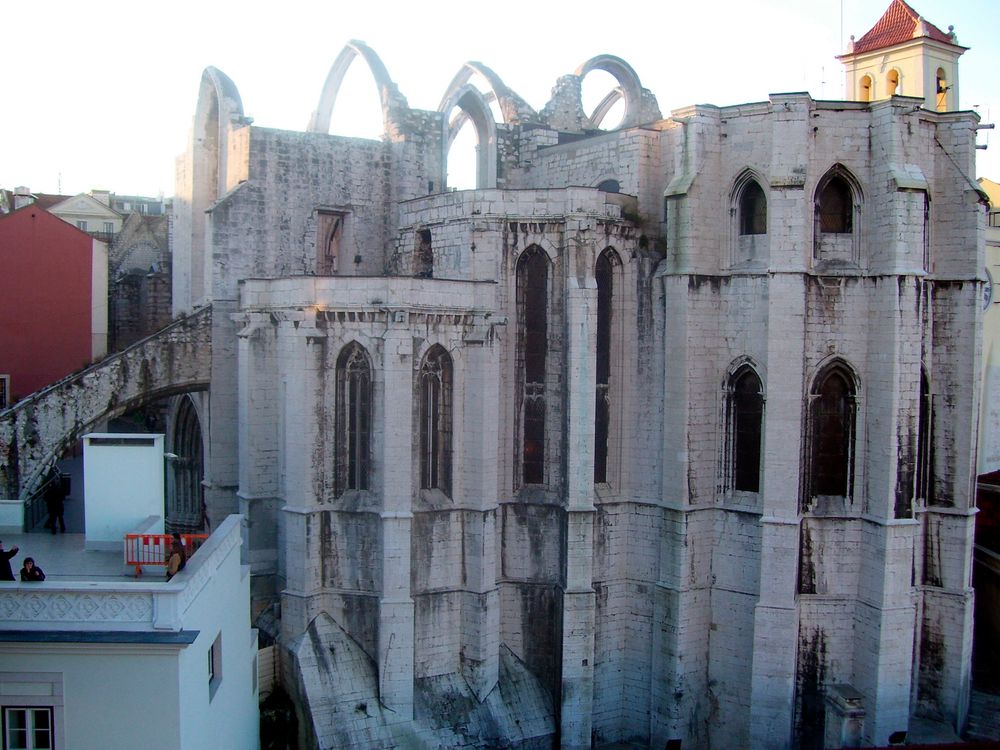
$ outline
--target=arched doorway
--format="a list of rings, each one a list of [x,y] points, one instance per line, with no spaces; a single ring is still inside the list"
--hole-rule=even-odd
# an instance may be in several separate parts
[[[196,532],[204,529],[206,521],[202,480],[204,475],[203,439],[197,405],[190,395],[180,396],[176,405],[169,445],[171,450],[167,455],[167,490],[165,524],[167,532]]]

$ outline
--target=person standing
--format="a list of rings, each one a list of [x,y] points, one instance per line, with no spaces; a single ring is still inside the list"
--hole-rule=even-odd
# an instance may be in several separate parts
[[[50,529],[52,534],[57,534],[57,525],[62,532],[66,533],[66,526],[64,518],[64,497],[61,485],[57,482],[52,482],[47,488],[45,494],[45,500],[48,517],[45,527]]]
[[[19,552],[19,547],[15,546],[9,551],[4,551],[2,539],[0,541],[0,581],[13,581],[15,580],[11,566],[9,561]]]
[[[41,568],[35,565],[33,558],[27,556],[24,560],[23,566],[20,572],[20,580],[23,582],[40,582],[45,580],[45,575]]]

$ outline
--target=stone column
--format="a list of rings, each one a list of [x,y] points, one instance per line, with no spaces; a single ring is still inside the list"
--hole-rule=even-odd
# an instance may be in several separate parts
[[[413,349],[412,336],[407,326],[407,314],[403,311],[390,311],[388,328],[384,336],[382,402],[374,421],[380,426],[382,453],[378,467],[382,475],[382,594],[380,599],[377,667],[381,702],[401,720],[412,719],[414,682],[414,604],[410,591],[413,473]]]
[[[276,364],[274,354],[273,328],[268,316],[261,313],[239,316],[238,322],[242,327],[238,334],[239,505],[241,514],[247,519],[243,551],[251,570],[251,596],[271,598],[280,590],[276,585],[275,576],[282,577],[283,571],[278,569],[278,511],[282,502],[277,496],[278,489],[274,456],[277,451],[277,423],[279,407],[275,398]]]
[[[319,410],[320,368],[324,354],[323,339],[325,333],[316,328],[314,317],[301,313],[288,313],[278,324],[277,346],[279,378],[278,444],[281,454],[279,461],[279,492],[284,501],[283,520],[286,584],[283,594],[282,631],[294,638],[304,631],[312,617],[309,604],[321,587],[321,565],[316,515],[319,503],[313,491],[316,468],[314,464],[318,433],[317,414]]]
[[[750,746],[763,749],[789,748],[793,722],[798,630],[798,614],[796,606],[797,568],[799,540],[798,498],[802,425],[804,295],[801,290],[802,280],[798,273],[772,276],[768,305],[767,392],[783,396],[767,399],[764,427],[764,446],[782,446],[766,452],[761,487],[763,516],[761,522],[760,593],[754,616],[754,631],[750,702]]]
[[[867,511],[862,519],[858,600],[854,617],[855,638],[854,647],[855,673],[852,685],[865,697],[864,743],[885,746],[893,733],[907,730],[910,710],[916,603],[911,580],[918,525],[911,516],[920,393],[921,341],[918,294],[914,278],[899,277],[899,283],[880,284],[870,291],[873,318],[883,322],[870,332],[865,411],[865,458]]]
[[[561,720],[561,747],[566,748],[591,748],[595,614],[596,597],[593,587],[593,539],[596,510],[593,503],[593,471],[595,424],[597,286],[586,254],[587,267],[567,279],[566,295],[567,345],[566,363],[568,403],[566,473],[567,511],[566,587],[563,598]]]
[[[463,654],[461,662],[464,676],[479,701],[484,701],[497,684],[499,676],[500,602],[498,579],[498,519],[500,392],[500,346],[494,342],[485,323],[479,323],[473,332],[465,335],[463,357],[463,371],[455,383],[461,385],[464,421],[454,429],[464,431],[462,455],[456,457],[453,470],[464,465],[476,466],[476,472],[454,472],[453,484],[472,508],[478,508],[479,512],[472,531],[464,542],[469,551],[467,584],[471,594],[464,607],[461,633]],[[460,390],[456,387],[456,401]]]

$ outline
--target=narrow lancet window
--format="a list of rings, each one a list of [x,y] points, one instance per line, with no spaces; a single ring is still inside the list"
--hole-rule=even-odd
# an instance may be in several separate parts
[[[594,483],[604,483],[608,481],[608,463],[611,405],[610,378],[613,284],[613,270],[612,255],[608,250],[598,257],[595,272],[598,294],[596,344],[596,393],[595,416]]]
[[[371,367],[367,354],[359,344],[354,343],[346,347],[338,357],[336,372],[337,386],[335,484],[335,493],[340,494],[347,490],[369,490],[370,470],[371,414],[371,390],[372,384]]]
[[[517,290],[520,369],[522,374],[521,391],[521,479],[524,484],[542,484],[545,480],[545,440],[546,412],[545,375],[547,348],[548,318],[547,304],[548,288],[548,263],[543,251],[536,246],[524,252],[517,264]]]
[[[447,495],[451,495],[452,391],[452,366],[450,357],[442,346],[434,346],[427,354],[420,369],[418,383],[420,464],[421,489],[438,489]]]
[[[918,415],[916,497],[927,505],[933,505],[935,500],[934,493],[934,478],[933,402],[926,371],[921,371],[921,385]]]
[[[733,374],[729,386],[729,424],[732,488],[739,491],[759,492],[760,484],[761,440],[764,402],[761,381],[750,365],[744,365]]]

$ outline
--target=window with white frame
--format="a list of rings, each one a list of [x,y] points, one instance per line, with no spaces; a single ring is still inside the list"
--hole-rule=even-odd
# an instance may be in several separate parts
[[[4,750],[50,750],[54,749],[54,716],[52,707],[22,706],[12,706],[3,708],[3,728]]]
[[[88,224],[87,220],[77,220],[76,223],[77,228],[85,232],[88,231]]]

